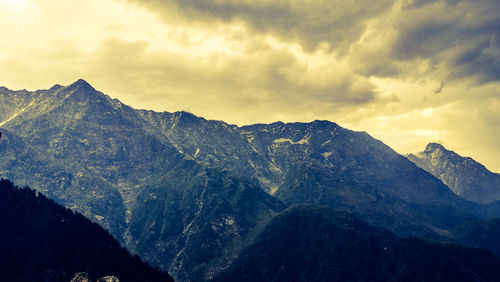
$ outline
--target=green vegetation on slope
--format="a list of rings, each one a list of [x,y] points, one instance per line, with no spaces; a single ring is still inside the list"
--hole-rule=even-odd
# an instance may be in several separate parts
[[[492,254],[486,251],[452,244],[439,244],[414,238],[403,239],[384,229],[369,226],[351,215],[328,208],[306,206],[290,207],[271,221],[258,238],[254,244],[246,248],[228,271],[217,277],[216,281],[500,281],[500,263]]]

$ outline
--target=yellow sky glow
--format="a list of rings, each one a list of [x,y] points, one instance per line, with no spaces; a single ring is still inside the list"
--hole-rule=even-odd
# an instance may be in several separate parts
[[[500,136],[500,84],[494,70],[495,56],[499,56],[500,35],[480,30],[466,36],[460,34],[482,25],[473,21],[481,19],[495,19],[496,15],[488,9],[467,1],[459,5],[443,3],[417,4],[412,1],[374,1],[369,9],[359,3],[319,0],[317,6],[305,1],[282,1],[280,7],[273,1],[210,1],[200,6],[199,1],[95,0],[0,0],[0,85],[13,89],[44,89],[56,84],[68,84],[83,77],[97,89],[134,107],[165,111],[187,110],[203,117],[244,125],[256,122],[330,120],[352,129],[366,131],[401,153],[421,151],[428,142],[438,141],[461,154],[471,156],[495,171],[500,171],[500,148],[496,141]],[[483,16],[464,19],[460,11]],[[464,26],[464,30],[453,31],[449,28]],[[464,54],[480,54],[472,60]],[[478,46],[485,49],[471,53]],[[333,6],[345,9],[336,12]]]

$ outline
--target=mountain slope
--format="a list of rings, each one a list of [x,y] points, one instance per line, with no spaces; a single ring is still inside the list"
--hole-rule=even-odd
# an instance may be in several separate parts
[[[132,211],[130,224],[131,248],[149,258],[149,261],[175,274],[176,279],[183,281],[198,281],[205,280],[227,267],[245,244],[253,239],[254,234],[277,213],[284,208],[283,204],[249,182],[212,169],[207,169],[190,160],[185,160],[170,170],[161,178],[152,183],[137,196],[136,205]]]
[[[19,183],[26,184],[43,191],[63,204],[81,212],[104,226],[114,235],[119,238],[125,232],[128,206],[132,200],[131,196],[144,180],[161,171],[161,167],[171,159],[177,159],[178,152],[176,148],[146,131],[144,124],[134,110],[93,89],[87,82],[80,80],[71,85],[32,93],[35,103],[13,119],[8,120],[3,126],[7,128],[4,138],[11,139],[16,137],[24,142],[24,147],[20,145],[18,150],[26,153],[17,155],[15,162],[6,163],[2,168],[7,176]],[[43,190],[42,181],[50,183],[51,190]],[[26,177],[25,167],[32,167],[33,171]],[[1,144],[5,147],[9,147],[9,143]]]
[[[229,270],[217,277],[214,281],[496,281],[500,279],[499,261],[489,252],[455,245],[443,245],[416,239],[402,239],[383,229],[369,226],[359,221],[356,217],[331,209],[306,206],[300,206],[287,209],[271,221],[253,245],[245,249]]]
[[[430,238],[437,238],[435,232],[449,228],[448,220],[439,220],[435,223],[428,219],[436,214],[428,214],[424,208],[415,206],[424,204],[447,205],[459,210],[459,214],[476,212],[476,207],[454,195],[445,185],[379,141],[372,138],[366,133],[350,131],[330,122],[324,121],[315,121],[311,123],[295,123],[285,124],[281,122],[238,127],[219,121],[209,121],[184,112],[170,114],[142,111],[141,116],[152,124],[167,137],[169,141],[188,157],[207,166],[230,171],[234,175],[253,179],[268,192],[288,204],[307,203],[333,206],[354,213],[373,224],[386,227],[402,235],[424,236]]]
[[[401,236],[416,236],[440,240],[451,240],[449,231],[470,221],[499,215],[500,206],[492,205],[485,207],[461,199],[440,181],[368,134],[349,130],[330,122],[260,124],[240,127],[220,121],[211,121],[185,112],[163,113],[134,109],[96,90],[85,81],[79,80],[70,85],[32,92],[0,89],[0,99],[13,107],[8,113],[0,116],[0,126],[5,134],[0,141],[0,151],[5,157],[0,159],[0,172],[22,185],[26,184],[43,192],[60,203],[80,212],[109,230],[122,244],[148,261],[170,271],[173,276],[182,280],[208,279],[227,267],[243,247],[249,244],[275,213],[292,204],[305,203],[334,207],[354,214],[370,224],[387,228]]]
[[[412,161],[416,164],[444,182],[450,189],[462,198],[472,201],[485,204],[500,200],[500,175],[492,172],[482,165],[471,158],[463,157],[452,151],[448,150],[441,145],[436,143],[429,143],[423,152],[407,155],[408,159]]]
[[[225,173],[214,171],[207,175],[203,168],[169,141],[166,135],[142,117],[141,113],[114,100],[97,91],[84,81],[80,80],[70,85],[31,93],[38,101],[4,123],[5,131],[0,147],[8,158],[0,159],[2,173],[12,178],[40,189],[61,203],[80,211],[104,226],[132,250],[151,262],[173,271],[174,275],[189,279],[186,275],[206,275],[207,268],[217,269],[228,264],[228,260],[239,250],[238,246],[225,246],[236,240],[244,240],[251,231],[274,213],[273,209],[281,210],[284,206],[252,183],[233,179]],[[233,222],[235,230],[229,230],[225,234],[214,232],[213,236],[204,238],[197,230],[209,228],[204,234],[211,231],[210,221]],[[219,201],[228,202],[228,208],[221,209],[219,215],[205,209],[201,211],[200,202],[207,202],[213,206]],[[197,255],[199,245],[210,244],[215,237],[222,242],[206,256]],[[158,221],[168,226],[158,232],[158,239],[151,233],[151,224]],[[157,244],[169,245],[172,240],[176,245],[171,248],[162,248],[166,254],[156,254]],[[188,198],[180,207],[177,202],[163,202],[162,198]],[[193,266],[210,263],[214,265],[191,271]],[[44,182],[51,183],[51,190],[44,190]],[[233,182],[239,183],[232,193],[229,189]],[[162,211],[170,212],[170,217],[163,218]],[[170,228],[179,222],[181,228]],[[181,211],[175,212],[172,208],[178,207]],[[192,186],[198,181],[198,186]]]
[[[265,154],[284,175],[298,167],[312,167],[321,168],[327,173],[345,181],[353,181],[374,186],[379,190],[389,193],[407,202],[418,203],[433,201],[437,199],[445,201],[456,201],[455,197],[446,187],[418,168],[384,144],[363,132],[350,131],[328,121],[315,121],[311,123],[275,123],[267,125],[257,125],[241,127],[246,135],[253,139],[253,142],[262,154]],[[291,187],[278,187],[276,194],[279,198],[287,198],[281,190]]]
[[[4,173],[40,189],[43,179],[30,178],[31,174],[42,175],[58,189],[46,190],[49,195],[64,204],[82,212],[107,228],[133,252],[138,253],[150,262],[172,271],[173,275],[184,280],[193,280],[192,276],[204,276],[228,264],[240,247],[228,244],[240,240],[245,240],[251,231],[284,207],[279,201],[266,194],[254,183],[233,178],[226,173],[213,170],[208,174],[202,166],[168,140],[168,135],[155,128],[155,124],[141,117],[142,111],[137,111],[114,100],[97,91],[84,81],[80,80],[71,85],[42,92],[47,95],[44,108],[36,113],[27,110],[5,123],[6,140],[0,149],[10,152],[18,147],[24,154],[11,153],[16,162],[3,165]],[[233,223],[225,232],[212,230],[210,226],[216,221]],[[221,201],[228,204],[217,213],[202,208],[201,203],[214,206]],[[213,243],[213,239],[221,242],[206,251],[208,255],[200,255],[203,251],[200,246]],[[26,172],[22,165],[30,165],[34,170]],[[19,146],[14,146],[9,140],[19,139]],[[165,114],[165,118],[172,116],[175,121],[177,114]],[[179,113],[179,118],[184,120],[184,113]],[[51,176],[52,170],[58,171],[57,175]],[[63,167],[61,172],[53,167]],[[154,226],[163,226],[157,231]],[[48,102],[58,97],[58,101]]]
[[[474,247],[479,248],[487,249],[493,252],[498,257],[500,257],[500,240],[498,240],[498,234],[500,234],[500,218],[494,218],[496,219],[484,220],[480,220],[468,222],[452,230],[453,238],[457,241],[463,244]]]
[[[436,239],[441,237],[435,233],[447,236],[446,230],[473,218],[470,214],[477,214],[478,208],[474,205],[459,198],[438,180],[366,133],[350,131],[328,121],[316,121],[309,123],[278,123],[246,126],[240,128],[217,121],[207,121],[187,113],[177,113],[170,116],[167,122],[162,123],[161,129],[173,144],[188,155],[199,162],[212,167],[228,170],[233,174],[252,178],[268,192],[288,205],[302,203],[325,205],[341,209],[353,213],[372,224],[385,227],[403,236],[420,236]],[[152,120],[155,115],[149,111],[147,120]]]
[[[80,214],[76,214],[57,204],[31,189],[15,187],[11,182],[1,179],[0,184],[0,256],[0,281],[69,281],[74,273],[82,271],[88,272],[93,279],[111,274],[119,277],[120,281],[173,281],[168,274],[160,272],[145,264],[137,257],[133,257],[108,233],[98,225],[89,221]]]

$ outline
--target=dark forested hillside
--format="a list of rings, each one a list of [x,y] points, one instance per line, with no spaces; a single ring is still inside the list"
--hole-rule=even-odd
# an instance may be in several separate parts
[[[492,254],[486,251],[452,244],[439,244],[414,238],[401,238],[384,229],[369,226],[351,215],[328,208],[307,206],[300,206],[287,209],[274,218],[252,245],[245,249],[230,269],[215,279],[217,281],[391,281],[500,281],[500,263]]]
[[[111,235],[98,225],[91,222],[83,216],[59,205],[32,189],[15,187],[11,181],[1,179],[0,184],[0,281],[69,281],[76,272],[87,272],[93,281],[102,276],[113,275],[117,277],[122,281],[174,281],[167,273],[161,272],[142,262],[139,257],[130,255]]]

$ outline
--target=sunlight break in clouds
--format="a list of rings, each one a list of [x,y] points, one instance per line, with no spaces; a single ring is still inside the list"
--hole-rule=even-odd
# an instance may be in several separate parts
[[[10,11],[15,13],[19,13],[23,11],[26,7],[27,4],[25,0],[0,0],[0,5],[1,9],[9,10]]]
[[[379,0],[371,2],[330,0],[225,1],[203,0],[186,1],[170,0],[85,0],[0,0],[0,36],[5,39],[0,44],[0,84],[13,89],[31,89],[48,88],[56,83],[68,84],[80,78],[86,79],[97,89],[134,107],[166,111],[186,110],[205,117],[240,124],[277,121],[308,121],[316,119],[327,119],[353,129],[367,131],[402,153],[422,150],[429,141],[439,141],[460,153],[474,157],[496,171],[500,171],[500,149],[496,142],[500,137],[500,89],[500,2],[493,0],[471,1]]]

